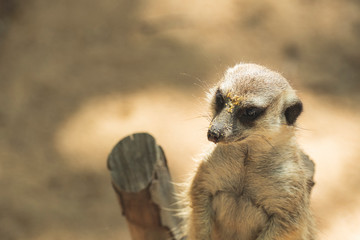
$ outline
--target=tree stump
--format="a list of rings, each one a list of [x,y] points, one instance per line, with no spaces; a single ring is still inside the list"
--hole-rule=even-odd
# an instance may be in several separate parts
[[[182,237],[179,230],[183,221],[176,215],[178,210],[174,193],[174,189],[168,169],[166,159],[163,151],[152,136],[146,133],[138,133],[126,137],[116,144],[108,158],[108,168],[111,174],[112,184],[117,195],[123,214],[126,218],[130,233],[133,240],[178,240]]]

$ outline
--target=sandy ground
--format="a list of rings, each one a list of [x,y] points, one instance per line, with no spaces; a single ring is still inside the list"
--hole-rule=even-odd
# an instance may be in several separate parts
[[[106,164],[107,155],[116,142],[130,133],[143,131],[150,132],[164,148],[174,180],[181,183],[193,166],[192,159],[207,145],[206,134],[207,125],[205,91],[219,79],[226,68],[240,61],[260,63],[283,73],[297,89],[304,103],[305,111],[299,119],[299,141],[305,150],[316,162],[316,181],[312,204],[319,228],[320,239],[360,239],[360,176],[360,125],[360,94],[360,6],[356,1],[314,0],[280,1],[271,0],[261,1],[173,1],[158,0],[148,1],[117,1],[113,0],[91,1],[0,0],[0,184],[1,188],[0,209],[0,239],[8,240],[17,239],[41,240],[50,239],[113,239],[130,240],[129,235],[111,186]]]

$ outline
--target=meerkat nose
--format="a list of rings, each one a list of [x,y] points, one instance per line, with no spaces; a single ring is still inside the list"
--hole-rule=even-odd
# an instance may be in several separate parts
[[[209,129],[207,134],[208,140],[214,142],[215,144],[219,142],[223,137],[223,134],[220,132],[215,130]]]

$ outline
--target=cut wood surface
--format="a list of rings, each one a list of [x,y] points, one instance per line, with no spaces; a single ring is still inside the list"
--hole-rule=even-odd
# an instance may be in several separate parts
[[[177,240],[181,238],[179,230],[181,223],[181,219],[176,216],[178,209],[174,195],[174,189],[168,169],[166,159],[163,151],[161,147],[157,145],[155,139],[150,135],[146,133],[138,133],[129,136],[121,140],[113,149],[108,158],[108,168],[111,174],[112,183],[119,200],[123,215],[126,217],[131,236],[133,240],[167,240],[172,239]]]

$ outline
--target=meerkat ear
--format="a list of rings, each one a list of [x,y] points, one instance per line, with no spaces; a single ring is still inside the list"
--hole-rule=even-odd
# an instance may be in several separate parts
[[[295,99],[297,100],[293,102],[288,106],[287,106],[284,113],[285,115],[286,121],[288,125],[293,125],[298,117],[301,113],[303,111],[303,107],[302,103],[299,99]]]

